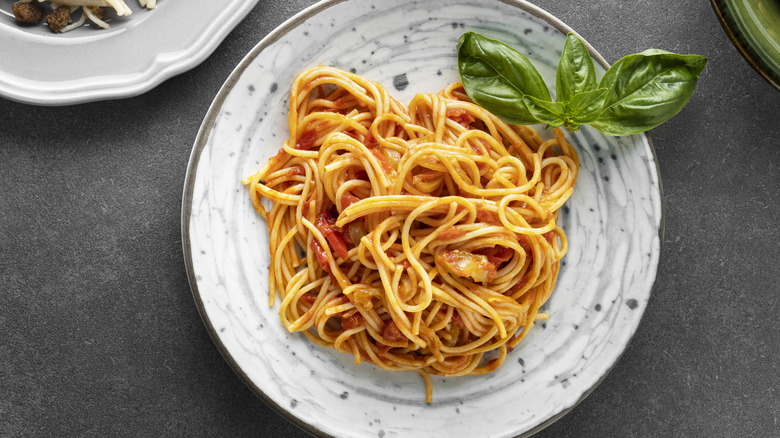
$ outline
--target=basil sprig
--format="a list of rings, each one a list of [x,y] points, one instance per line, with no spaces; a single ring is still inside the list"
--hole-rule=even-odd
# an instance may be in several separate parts
[[[458,64],[461,78],[467,93],[474,102],[487,109],[507,123],[518,124],[526,124],[537,123],[537,120],[525,105],[523,98],[529,96],[545,101],[551,100],[547,86],[539,73],[527,58],[508,45],[469,31],[461,37],[458,46]]]
[[[458,46],[458,68],[464,88],[473,101],[508,123],[519,124],[546,123],[550,127],[562,126],[571,131],[577,131],[582,124],[589,124],[603,133],[614,136],[635,134],[646,131],[664,122],[679,112],[692,96],[699,77],[707,61],[706,57],[695,55],[682,55],[654,49],[621,58],[598,81],[593,61],[585,44],[574,34],[568,34],[556,72],[556,100],[552,101],[546,84],[531,62],[516,50],[505,44],[473,32],[468,32],[461,36]]]

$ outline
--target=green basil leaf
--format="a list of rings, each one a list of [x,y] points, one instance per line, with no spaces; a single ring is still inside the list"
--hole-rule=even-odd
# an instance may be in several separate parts
[[[565,121],[565,105],[560,102],[554,102],[538,99],[532,96],[525,96],[524,101],[526,106],[535,119],[541,122],[546,123],[552,127],[561,126]]]
[[[556,87],[557,101],[562,102],[568,101],[576,94],[596,89],[597,83],[597,79],[593,61],[587,48],[583,42],[573,33],[568,33],[557,68],[556,73]]]
[[[458,68],[465,91],[474,102],[491,112],[507,123],[520,124],[529,124],[538,123],[523,101],[523,97],[530,96],[546,101],[551,100],[549,91],[542,77],[527,58],[508,45],[473,32],[467,32],[462,35],[458,44]]]
[[[606,88],[608,93],[603,112],[599,116],[591,125],[602,132],[611,135],[630,135],[648,130],[664,122],[679,112],[690,99],[695,89],[699,77],[707,61],[706,57],[695,55],[680,55],[657,49],[650,49],[639,54],[626,56],[617,61],[605,74],[599,84],[599,88]]]
[[[569,111],[567,115],[571,121],[577,122],[579,124],[591,123],[598,118],[602,111],[608,94],[606,88],[600,88],[595,90],[580,92],[572,96],[567,105]]]

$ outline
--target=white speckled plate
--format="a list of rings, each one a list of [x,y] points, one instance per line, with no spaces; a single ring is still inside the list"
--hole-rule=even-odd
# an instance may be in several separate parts
[[[511,436],[532,434],[570,410],[604,378],[629,343],[649,299],[658,266],[662,228],[661,186],[653,149],[646,135],[610,139],[588,128],[569,136],[580,154],[581,172],[577,187],[560,218],[570,243],[554,294],[545,306],[551,320],[537,326],[500,369],[489,375],[434,380],[434,402],[425,404],[423,381],[415,373],[389,373],[371,365],[355,365],[351,356],[313,345],[300,334],[289,334],[278,321],[278,309],[267,307],[268,238],[266,224],[253,209],[240,179],[253,173],[277,151],[287,134],[288,93],[294,76],[305,67],[322,63],[354,71],[385,84],[398,100],[408,101],[414,93],[436,91],[457,78],[455,45],[462,32],[472,30],[503,40],[528,55],[551,84],[568,27],[542,10],[519,0],[336,0],[322,2],[298,14],[262,40],[237,67],[212,104],[195,143],[184,188],[182,231],[187,270],[196,304],[213,339],[231,366],[254,392],[286,418],[316,435],[346,437],[390,437]]]
[[[137,0],[125,0],[134,13],[125,17],[116,17],[111,9],[106,12],[110,28],[105,30],[87,26],[62,34],[53,34],[44,23],[23,28],[16,23],[11,12],[12,0],[0,0],[0,97],[26,103],[41,105],[63,105],[135,96],[150,90],[167,79],[195,67],[208,57],[233,28],[250,12],[258,0],[159,0],[156,9],[150,10],[140,7]]]

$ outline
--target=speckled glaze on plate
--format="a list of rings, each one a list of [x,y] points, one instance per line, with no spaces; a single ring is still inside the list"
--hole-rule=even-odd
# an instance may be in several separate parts
[[[356,72],[384,84],[397,99],[407,102],[415,93],[437,91],[457,79],[455,43],[464,31],[475,31],[503,40],[527,54],[551,85],[568,27],[536,6],[520,1],[472,0],[335,0],[319,3],[292,18],[262,40],[237,67],[215,99],[203,123],[192,152],[184,188],[182,226],[185,260],[195,302],[215,343],[238,375],[259,397],[291,421],[315,435],[345,437],[441,437],[462,436],[505,437],[532,434],[569,411],[599,383],[618,360],[636,330],[651,293],[658,266],[662,229],[661,187],[654,152],[647,135],[611,138],[588,128],[568,136],[580,154],[581,170],[575,191],[559,219],[568,236],[569,244],[555,291],[545,307],[551,319],[536,326],[498,371],[484,376],[433,379],[433,404],[425,404],[424,384],[416,373],[391,373],[367,364],[355,365],[352,356],[314,345],[299,334],[289,334],[278,319],[278,309],[267,306],[269,253],[266,223],[254,210],[240,179],[253,173],[276,152],[287,135],[288,93],[295,75],[306,66],[325,64]],[[602,66],[607,64],[593,51]]]
[[[0,97],[25,103],[41,105],[64,105],[135,96],[150,90],[167,79],[195,67],[208,57],[233,28],[250,12],[258,0],[158,0],[156,9],[150,10],[140,7],[137,0],[125,0],[134,13],[125,17],[116,17],[112,10],[106,11],[110,29],[87,26],[62,34],[54,34],[43,24],[25,27],[16,24],[11,11],[12,1],[0,0]]]

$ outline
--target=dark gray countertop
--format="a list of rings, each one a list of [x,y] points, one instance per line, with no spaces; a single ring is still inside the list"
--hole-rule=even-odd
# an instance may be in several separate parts
[[[191,147],[210,102],[235,65],[265,34],[313,1],[307,0],[263,0],[203,64],[136,98],[63,107],[35,107],[0,99],[0,436],[307,436],[265,405],[236,377],[209,337],[192,300],[183,261],[180,230],[182,188]],[[780,436],[780,199],[780,93],[753,71],[727,39],[708,1],[663,0],[639,2],[538,0],[534,2],[574,28],[610,61],[652,47],[709,56],[709,62],[693,98],[681,114],[651,132],[660,165],[664,191],[665,235],[657,283],[638,333],[612,372],[577,408],[537,435],[541,437],[668,436]]]

